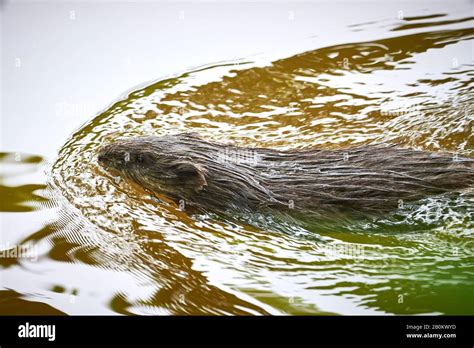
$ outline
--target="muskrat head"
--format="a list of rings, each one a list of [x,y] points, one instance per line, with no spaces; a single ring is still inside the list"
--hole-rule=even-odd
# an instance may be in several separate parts
[[[166,137],[138,137],[124,140],[120,140],[105,146],[99,151],[98,162],[106,169],[111,170],[135,182],[147,190],[158,193],[162,193],[177,197],[185,197],[192,193],[197,193],[203,190],[207,185],[204,168],[192,160],[187,154],[186,148],[176,145]]]

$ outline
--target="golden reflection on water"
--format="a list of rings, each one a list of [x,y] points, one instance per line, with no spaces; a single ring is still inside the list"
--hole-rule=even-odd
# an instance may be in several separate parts
[[[473,62],[454,65],[450,58],[443,65],[435,64],[438,54],[450,57],[455,47],[472,47],[474,28],[449,29],[404,35],[402,30],[468,22],[469,18],[446,21],[435,19],[443,15],[407,19],[405,24],[391,29],[403,35],[373,42],[350,43],[309,51],[262,66],[253,62],[232,62],[203,68],[157,82],[129,94],[75,133],[61,149],[57,162],[53,165],[47,189],[41,197],[34,194],[42,185],[0,186],[1,193],[9,196],[1,211],[25,211],[28,202],[41,200],[58,209],[58,217],[24,240],[22,244],[45,242],[49,245],[43,259],[99,269],[106,278],[119,273],[134,283],[110,281],[110,289],[100,290],[108,296],[107,307],[115,313],[128,314],[267,314],[271,313],[316,314],[429,313],[474,314],[472,288],[473,284],[474,208],[470,197],[434,197],[399,212],[395,219],[382,220],[376,224],[354,225],[351,232],[316,225],[309,231],[256,214],[260,224],[225,221],[213,216],[193,216],[181,211],[164,197],[158,202],[141,189],[105,173],[97,164],[96,157],[99,147],[119,137],[193,131],[216,141],[277,148],[339,147],[380,142],[396,142],[408,147],[456,152],[468,156],[473,156],[472,82]],[[58,283],[52,291],[62,293],[65,287]],[[11,260],[2,267],[12,267],[19,263]],[[431,69],[428,75],[422,68],[427,66]]]

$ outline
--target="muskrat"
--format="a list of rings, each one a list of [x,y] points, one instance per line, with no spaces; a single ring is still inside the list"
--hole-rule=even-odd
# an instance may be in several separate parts
[[[136,137],[117,141],[102,148],[98,157],[99,163],[106,168],[114,170],[152,193],[162,194],[186,205],[209,211],[260,211],[264,209],[275,209],[288,212],[292,210],[299,213],[319,217],[325,217],[343,214],[366,216],[396,210],[400,203],[415,201],[428,196],[449,192],[457,192],[474,185],[474,159],[459,156],[449,153],[437,153],[403,148],[392,144],[365,145],[347,149],[335,149],[279,150],[268,148],[248,148],[221,144],[204,140],[195,134],[185,133],[176,135]]]

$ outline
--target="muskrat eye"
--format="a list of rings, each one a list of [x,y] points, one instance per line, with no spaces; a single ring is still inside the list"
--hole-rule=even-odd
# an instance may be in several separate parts
[[[136,163],[143,164],[151,164],[153,161],[153,157],[148,153],[137,153],[135,157],[135,159]]]

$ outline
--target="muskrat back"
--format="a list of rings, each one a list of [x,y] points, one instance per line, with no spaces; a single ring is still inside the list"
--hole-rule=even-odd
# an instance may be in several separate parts
[[[329,150],[325,149],[293,150],[286,151],[263,148],[247,148],[216,143],[204,140],[194,134],[185,133],[176,135],[139,137],[117,141],[102,148],[99,154],[99,162],[105,167],[117,171],[123,176],[137,183],[149,191],[166,195],[176,200],[183,200],[187,206],[218,211],[276,209],[286,211],[292,209],[303,214],[321,217],[339,214],[371,215],[396,209],[400,203],[418,200],[427,196],[448,192],[457,192],[474,185],[474,160],[447,153],[438,153],[408,149],[388,144],[368,145],[347,149]]]

